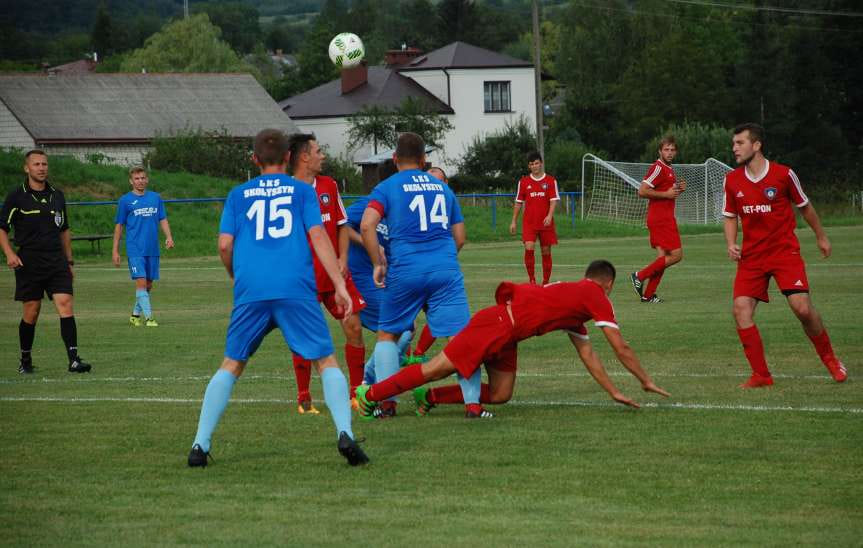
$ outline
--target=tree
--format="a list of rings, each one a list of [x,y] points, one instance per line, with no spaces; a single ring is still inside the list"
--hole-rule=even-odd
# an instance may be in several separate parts
[[[378,153],[379,144],[394,148],[398,135],[403,132],[412,132],[421,136],[428,146],[442,147],[442,137],[453,128],[451,122],[442,115],[431,110],[425,102],[408,96],[397,109],[391,110],[378,106],[366,106],[358,113],[349,117],[348,139],[355,149],[362,145],[372,143],[374,155]]]
[[[497,181],[495,186],[504,184],[509,185],[518,180],[525,170],[526,164],[526,155],[530,152],[536,150],[537,142],[531,126],[526,118],[521,117],[515,122],[506,124],[504,128],[488,135],[483,138],[475,137],[473,141],[467,148],[458,166],[459,177],[469,177],[482,178]]]
[[[394,126],[396,133],[409,132],[415,133],[422,137],[427,145],[442,148],[444,135],[452,130],[453,126],[449,119],[442,115],[433,111],[425,101],[412,97],[407,97],[394,114]]]
[[[114,37],[112,20],[104,2],[101,2],[99,8],[91,33],[91,43],[94,51],[100,56],[104,57],[113,52],[114,48]]]
[[[373,153],[377,155],[379,144],[389,145],[395,142],[397,136],[395,129],[392,112],[385,108],[374,105],[364,107],[361,111],[347,118],[349,127],[347,136],[354,149],[365,144],[372,143]]]
[[[214,25],[220,28],[223,38],[235,50],[241,53],[251,53],[257,44],[261,42],[260,38],[262,33],[259,23],[259,12],[255,7],[241,2],[207,2],[199,4],[193,4],[193,13],[206,13]]]
[[[226,42],[220,40],[220,30],[211,23],[207,14],[202,13],[171,22],[160,31],[146,40],[144,47],[133,51],[121,66],[124,72],[139,72],[143,70],[150,72],[247,72],[259,77],[256,70],[242,61]]]

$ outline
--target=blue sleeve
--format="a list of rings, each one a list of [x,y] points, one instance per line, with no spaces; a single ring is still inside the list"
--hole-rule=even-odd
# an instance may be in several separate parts
[[[304,227],[304,232],[308,232],[312,227],[322,225],[322,216],[318,202],[316,191],[310,185],[299,183],[295,188],[300,189],[300,197],[302,201],[300,214],[301,214]]]
[[[127,213],[127,209],[125,206],[125,195],[118,200],[117,208],[114,220],[115,224],[124,225],[126,224]]]
[[[163,220],[167,218],[166,210],[164,204],[164,203],[160,195],[157,195],[158,201],[158,217],[159,221]]]
[[[384,208],[385,214],[389,209],[389,203],[387,190],[386,181],[385,181],[378,184],[372,191],[369,196],[369,201],[376,201],[380,203]]]
[[[450,216],[450,225],[458,224],[464,222],[464,218],[461,211],[459,201],[457,197],[452,191],[452,190],[448,188],[449,192],[452,197],[452,206]]]
[[[225,202],[220,222],[219,233],[222,234],[229,234],[235,236],[237,232],[237,229],[234,210],[235,210],[234,202],[235,192],[232,191],[228,196]]]
[[[364,197],[357,200],[347,208],[347,219],[350,226],[356,230],[359,230],[363,215],[369,201],[369,197]]]

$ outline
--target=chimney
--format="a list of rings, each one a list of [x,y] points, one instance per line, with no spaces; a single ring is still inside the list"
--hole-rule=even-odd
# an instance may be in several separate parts
[[[397,66],[406,64],[423,53],[420,49],[412,47],[407,47],[404,43],[400,49],[388,50],[385,55],[385,65],[390,66]]]
[[[359,65],[349,68],[341,70],[341,91],[342,95],[347,94],[367,83],[368,77],[368,70],[366,62],[362,61]]]

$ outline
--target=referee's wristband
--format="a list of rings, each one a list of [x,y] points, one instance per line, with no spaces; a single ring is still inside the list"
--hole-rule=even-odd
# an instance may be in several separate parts
[[[74,266],[75,265],[75,261],[73,260],[67,260],[67,264],[70,266]]]

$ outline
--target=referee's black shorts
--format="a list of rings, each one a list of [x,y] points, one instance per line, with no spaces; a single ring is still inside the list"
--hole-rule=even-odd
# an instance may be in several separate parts
[[[54,293],[68,294],[73,295],[73,278],[66,259],[62,252],[51,252],[27,251],[22,249],[17,252],[24,266],[15,269],[16,286],[14,300],[19,301],[29,301],[42,300],[45,293],[51,300]]]

